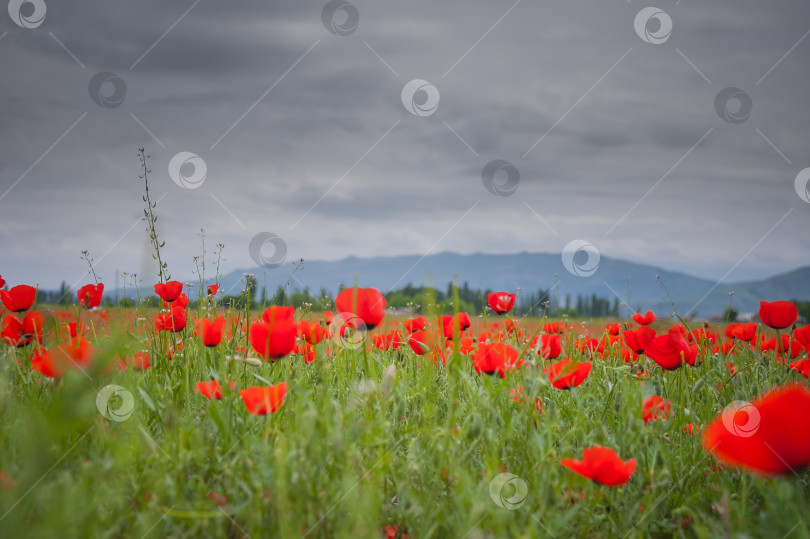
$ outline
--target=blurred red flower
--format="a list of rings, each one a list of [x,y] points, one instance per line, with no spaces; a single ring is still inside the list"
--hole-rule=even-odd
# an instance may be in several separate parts
[[[645,348],[645,354],[656,362],[665,370],[675,370],[681,366],[684,361],[692,357],[692,351],[686,337],[678,327],[672,327],[666,335],[660,335],[654,338]]]
[[[35,352],[31,359],[31,368],[48,377],[55,378],[61,377],[68,370],[75,368],[84,369],[90,365],[94,356],[94,350],[86,340],[80,339],[79,341],[63,342],[50,350],[41,349]]]
[[[750,403],[737,402],[725,409],[704,432],[703,446],[725,465],[740,468],[763,475],[786,475],[796,473],[810,465],[810,413],[810,389],[800,384],[791,383],[767,392]]]
[[[183,289],[183,283],[178,281],[169,281],[165,283],[158,283],[154,285],[154,291],[162,300],[170,303],[175,301],[180,295]]]
[[[488,304],[495,313],[499,315],[504,314],[511,311],[514,306],[516,294],[501,291],[501,292],[488,293]]]
[[[562,465],[600,485],[617,486],[627,483],[635,471],[637,463],[635,459],[622,460],[613,449],[599,446],[594,446],[583,450],[583,457],[581,461],[566,458],[561,460]]]
[[[375,288],[348,288],[339,292],[338,296],[336,297],[335,304],[339,312],[350,313],[355,315],[361,319],[366,325],[366,329],[371,330],[378,326],[383,320],[385,316],[385,309],[387,302],[383,295]]]
[[[423,316],[419,316],[405,321],[403,325],[408,332],[412,333],[417,331],[424,330],[427,326],[427,319]]]
[[[179,332],[186,328],[187,321],[187,317],[185,309],[179,306],[171,308],[170,312],[157,315],[155,322],[155,330],[160,331]]]
[[[22,321],[12,315],[7,316],[3,321],[4,328],[0,334],[0,339],[12,346],[20,347],[30,343],[36,338],[41,345],[44,334],[44,319],[42,315],[35,310],[26,314]]]
[[[753,322],[742,324],[741,323],[735,324],[730,324],[726,329],[726,334],[736,339],[747,342],[753,341],[756,337],[757,329],[757,324]]]
[[[669,417],[671,409],[671,400],[664,400],[661,396],[654,395],[647,398],[642,401],[642,418],[645,423],[658,419],[665,420]]]
[[[801,328],[798,328],[793,331],[793,338],[800,343],[804,348],[810,348],[810,323]]]
[[[793,302],[785,301],[778,301],[772,302],[760,301],[759,318],[765,325],[774,329],[783,329],[791,326],[798,319],[798,311],[796,306]]]
[[[272,325],[275,321],[284,320],[282,321],[294,322],[295,318],[295,313],[294,306],[270,306],[265,309],[261,316],[262,320]]]
[[[795,371],[799,373],[807,379],[810,379],[810,359],[803,359],[794,362],[790,364],[790,368]]]
[[[648,311],[643,315],[639,313],[635,313],[632,318],[635,322],[641,325],[646,326],[652,324],[656,319],[655,315],[652,311]]]
[[[252,346],[259,356],[273,361],[281,357],[288,355],[294,349],[298,332],[298,328],[296,324],[288,320],[278,319],[272,324],[265,322],[256,322],[251,325],[249,339]]]
[[[520,352],[514,348],[502,342],[497,342],[493,343],[480,343],[477,351],[471,356],[476,372],[483,373],[490,375],[498,374],[503,379],[507,370],[512,370],[524,364],[524,361],[520,359]]]
[[[301,337],[307,342],[311,344],[316,344],[322,341],[327,336],[327,330],[318,324],[311,323],[305,320],[301,320],[298,325]]]
[[[545,359],[557,359],[562,353],[561,336],[557,334],[549,335],[545,334],[540,336],[540,345],[536,352]]]
[[[203,345],[207,347],[214,347],[219,345],[223,338],[223,334],[226,321],[224,317],[220,316],[212,321],[204,318],[197,320],[196,327],[196,335],[200,338]]]
[[[195,390],[209,399],[222,399],[221,387],[217,379],[210,382],[200,382],[196,384]],[[235,382],[230,382],[231,389],[235,386]]]
[[[622,333],[626,344],[638,355],[644,354],[646,349],[656,336],[656,331],[648,326],[646,325],[642,325],[636,330],[626,330]]]
[[[580,385],[587,377],[591,371],[593,365],[589,362],[584,362],[575,364],[569,360],[562,360],[551,365],[548,369],[549,380],[556,389],[569,389]]]
[[[7,309],[12,312],[23,312],[28,310],[32,307],[36,297],[36,288],[28,285],[18,285],[8,290],[0,290],[0,298]]]
[[[280,409],[287,391],[287,386],[286,382],[282,382],[276,385],[263,387],[257,386],[247,388],[239,392],[247,409],[251,414],[262,415],[269,413],[274,413]]]
[[[94,308],[99,306],[102,300],[104,286],[103,282],[98,284],[88,284],[79,288],[77,292],[78,301],[81,306],[87,308]]]
[[[447,339],[453,339],[455,330],[458,334],[471,326],[471,321],[469,315],[465,312],[460,312],[453,316],[444,315],[440,319],[442,325],[444,337]]]

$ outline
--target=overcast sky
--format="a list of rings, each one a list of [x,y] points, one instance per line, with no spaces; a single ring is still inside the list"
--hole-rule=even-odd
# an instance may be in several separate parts
[[[520,0],[286,1],[145,0],[132,2],[38,0],[34,4],[11,0],[8,15],[0,10],[0,271],[9,284],[30,283],[45,287],[88,282],[79,252],[89,250],[104,281],[112,285],[117,271],[137,272],[147,285],[156,281],[150,270],[137,149],[144,146],[150,155],[151,185],[167,260],[174,278],[190,278],[204,228],[211,261],[214,243],[225,243],[223,270],[256,268],[249,246],[252,237],[265,231],[279,236],[286,246],[286,261],[449,251],[468,253],[560,252],[572,239],[588,241],[604,256],[623,258],[729,282],[765,276],[810,264],[810,206],[797,195],[795,179],[810,163],[810,4],[803,0],[659,1],[653,11],[637,0],[561,1]],[[506,183],[506,168],[495,176],[493,193],[486,189],[481,173],[492,160],[508,161],[519,173],[517,185]],[[169,162],[182,151],[199,157],[182,167],[173,181]],[[266,260],[276,261],[271,244],[263,250]]]

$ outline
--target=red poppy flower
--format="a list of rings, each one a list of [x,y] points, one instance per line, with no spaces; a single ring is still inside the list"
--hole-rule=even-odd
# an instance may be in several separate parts
[[[2,277],[0,274],[0,288],[3,288],[5,286],[6,282]]]
[[[324,318],[326,325],[330,325],[333,319],[334,315],[334,313],[330,311],[324,311]]]
[[[295,346],[298,332],[298,328],[296,324],[287,320],[276,320],[272,325],[265,322],[257,322],[251,325],[249,339],[252,346],[259,356],[274,361],[279,358],[287,355],[292,352]]]
[[[424,330],[427,326],[427,320],[424,316],[420,316],[404,321],[403,325],[408,332],[412,333],[417,331]]]
[[[458,351],[462,354],[467,355],[475,350],[475,341],[470,337],[462,337],[459,341],[459,349]]]
[[[23,312],[28,310],[32,307],[36,297],[36,288],[28,285],[18,285],[8,290],[0,290],[0,298],[7,309],[12,312]]]
[[[154,291],[162,300],[170,303],[175,301],[180,295],[183,289],[183,283],[176,281],[169,281],[165,283],[158,283],[154,285]]]
[[[582,460],[566,459],[561,460],[562,465],[600,485],[613,486],[618,486],[626,483],[635,472],[637,463],[635,459],[622,460],[613,449],[599,446],[594,446],[584,450]]]
[[[658,419],[665,420],[669,418],[671,407],[671,400],[664,400],[661,396],[654,395],[647,398],[642,401],[642,418],[645,423]]]
[[[325,338],[327,333],[326,329],[319,325],[311,323],[305,320],[301,320],[299,324],[299,331],[302,338],[307,342],[311,344],[316,344],[320,342]]]
[[[542,326],[542,330],[544,333],[551,334],[561,333],[565,330],[565,325],[561,322],[547,322]]]
[[[180,307],[173,307],[170,312],[157,315],[155,322],[155,327],[156,331],[162,331],[177,332],[181,331],[186,327],[187,321],[186,311]]]
[[[760,301],[759,319],[767,326],[776,329],[783,329],[791,326],[798,319],[798,312],[797,308],[793,302],[785,301],[778,301],[772,302]]]
[[[219,285],[220,284],[216,283],[215,284],[207,286],[207,295],[210,296],[215,296],[217,293],[219,289]]]
[[[471,321],[469,315],[463,311],[454,316],[442,316],[440,319],[442,325],[444,337],[447,339],[453,339],[455,330],[458,334],[471,326]]]
[[[81,306],[89,309],[97,307],[101,304],[104,288],[103,282],[98,284],[88,284],[79,288],[77,292],[78,301]]]
[[[537,351],[538,354],[545,359],[557,359],[562,353],[561,335],[556,334],[551,335],[540,335],[540,346]]]
[[[76,368],[83,369],[88,367],[94,356],[94,351],[90,345],[86,340],[82,339],[77,342],[62,342],[50,351],[43,349],[38,350],[31,358],[31,368],[48,377],[55,378],[61,377],[64,373],[71,369]]]
[[[713,333],[707,328],[699,328],[694,330],[686,336],[689,342],[695,342],[703,344],[708,342],[710,345],[714,345],[716,343],[717,335]]]
[[[672,327],[666,335],[660,335],[654,338],[645,348],[645,354],[656,362],[665,370],[675,370],[681,366],[683,362],[691,357],[693,351],[690,347],[686,338],[678,327]]]
[[[222,399],[221,387],[217,379],[210,382],[200,382],[196,384],[195,390],[209,399]],[[235,386],[235,382],[230,382],[231,389]]]
[[[727,335],[730,331],[732,337],[742,341],[748,342],[752,341],[756,338],[757,324],[753,322],[742,324],[731,324],[729,327],[733,328],[727,331]]]
[[[386,300],[380,292],[374,288],[348,288],[339,292],[335,302],[336,308],[341,312],[354,314],[362,320],[366,326],[366,329],[371,330],[378,326],[383,320],[385,315]]]
[[[212,321],[204,318],[198,320],[196,326],[196,333],[200,338],[203,345],[207,347],[214,347],[219,345],[223,338],[223,333],[226,322],[225,318],[221,316]]]
[[[496,342],[494,343],[480,343],[477,351],[471,356],[476,372],[492,375],[497,373],[503,379],[507,370],[513,370],[525,363],[520,358],[520,352],[514,348],[502,342]]]
[[[294,322],[295,314],[294,306],[271,306],[266,308],[262,314],[261,318],[269,324],[273,324],[275,321],[284,320],[282,321]]]
[[[180,308],[184,309],[188,306],[189,302],[189,298],[185,293],[181,293],[173,302],[168,302],[164,300],[161,300],[161,305],[163,309]]]
[[[549,380],[556,389],[569,389],[580,385],[587,377],[591,371],[593,365],[589,362],[584,362],[576,364],[569,360],[562,360],[551,365],[548,369]]]
[[[810,379],[810,359],[803,359],[794,362],[790,364],[790,368],[799,373],[807,379]]]
[[[799,472],[810,465],[810,413],[810,389],[802,385],[791,383],[784,386],[768,391],[749,404],[738,401],[724,410],[704,432],[703,446],[725,465],[742,468],[762,475],[786,475]]]
[[[436,334],[432,331],[417,331],[409,336],[408,342],[412,350],[418,355],[423,355],[430,351],[435,349],[436,345]]]
[[[655,315],[652,311],[648,311],[643,315],[639,313],[635,313],[632,318],[634,321],[640,325],[646,326],[652,324],[656,319]]]
[[[511,311],[514,306],[516,294],[503,292],[488,293],[488,304],[490,307],[496,314],[501,315]]]
[[[656,331],[648,326],[646,325],[642,325],[636,330],[628,330],[624,331],[623,336],[626,344],[637,354],[644,354],[645,350],[656,336]]]
[[[239,392],[247,409],[251,414],[262,415],[269,413],[274,413],[280,409],[287,391],[287,385],[284,381],[279,384],[265,387],[256,386],[247,388]]]
[[[798,328],[793,331],[793,338],[806,348],[810,348],[810,323],[801,328]]]
[[[393,330],[384,335],[377,335],[373,337],[373,342],[376,347],[381,350],[397,350],[402,342],[403,342],[401,334],[397,330]]]
[[[621,325],[618,323],[607,323],[605,327],[608,334],[614,336],[616,336],[620,334],[621,330]]]
[[[684,433],[685,432],[690,435],[695,434],[700,431],[701,428],[700,425],[694,425],[690,423],[689,423],[683,426]]]
[[[0,339],[12,346],[20,347],[30,343],[36,338],[39,343],[42,344],[44,333],[44,318],[40,313],[33,311],[26,314],[21,322],[17,317],[10,315],[3,320],[4,328],[0,334]]]
[[[22,323],[16,316],[8,315],[3,321],[4,326],[2,332],[0,332],[0,338],[8,345],[16,347],[21,347],[30,342],[25,338]]]

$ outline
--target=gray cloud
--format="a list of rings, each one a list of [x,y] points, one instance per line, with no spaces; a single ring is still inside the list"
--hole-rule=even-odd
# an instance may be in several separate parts
[[[645,43],[634,33],[633,20],[641,5],[597,2],[434,2],[384,3],[355,0],[361,18],[356,32],[343,38],[328,33],[321,22],[322,2],[243,2],[233,5],[202,0],[156,43],[193,3],[148,1],[124,6],[91,1],[78,6],[50,1],[43,26],[25,31],[6,17],[0,24],[0,68],[6,81],[0,90],[1,139],[0,194],[0,215],[1,273],[9,283],[26,282],[52,287],[79,279],[85,270],[78,252],[89,248],[108,282],[117,270],[144,273],[149,255],[141,214],[142,186],[135,151],[143,145],[151,152],[151,192],[163,198],[157,208],[174,276],[190,276],[202,228],[210,245],[223,241],[228,269],[253,266],[246,246],[257,231],[272,231],[286,239],[289,257],[319,259],[444,251],[475,252],[559,251],[571,239],[588,239],[607,256],[636,260],[716,279],[745,257],[727,280],[753,278],[808,264],[810,209],[793,191],[793,178],[805,166],[810,109],[806,106],[810,36],[780,60],[805,34],[810,7],[797,0],[660,4],[673,17],[672,37],[659,46]],[[437,112],[423,119],[409,114],[399,101],[403,85],[414,77],[431,81],[442,94]],[[520,169],[521,183],[512,197],[494,197],[481,185],[481,169],[494,158],[508,160]],[[170,158],[183,150],[203,157],[209,173],[199,190],[183,190],[172,182],[167,169]],[[751,117],[739,126],[725,123],[714,110],[715,95],[728,85],[742,88],[754,101]],[[97,71],[113,71],[125,81],[128,93],[121,107],[103,109],[91,101],[87,85]],[[791,209],[790,213],[747,257],[746,253]],[[711,129],[700,145],[684,156]]]

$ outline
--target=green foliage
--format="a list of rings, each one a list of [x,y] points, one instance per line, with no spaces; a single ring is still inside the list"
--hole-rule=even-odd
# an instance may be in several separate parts
[[[733,359],[738,375],[730,377],[722,356],[707,356],[700,365],[666,373],[648,364],[650,380],[639,379],[622,359],[611,355],[596,362],[586,383],[569,391],[553,390],[542,371],[546,364],[531,354],[529,363],[502,379],[473,373],[467,356],[452,357],[444,367],[403,347],[390,352],[354,350],[327,340],[316,347],[316,361],[306,365],[295,355],[256,368],[226,359],[247,342],[238,330],[236,339],[211,350],[202,347],[189,328],[178,335],[153,335],[150,319],[128,327],[121,312],[113,312],[111,334],[100,343],[96,363],[85,372],[74,370],[54,382],[28,369],[28,349],[3,346],[0,367],[0,468],[4,476],[0,499],[0,537],[379,537],[384,526],[397,523],[410,537],[613,536],[807,536],[806,501],[810,495],[807,473],[770,481],[720,466],[703,450],[700,437],[684,433],[683,424],[707,425],[730,401],[747,399],[798,376],[744,347]],[[631,482],[617,489],[596,485],[559,465],[560,458],[580,457],[585,447],[604,444],[639,462]],[[211,402],[193,390],[196,383],[214,378],[236,381],[238,388],[286,381],[290,389],[279,412],[268,416],[248,415],[236,389]],[[528,484],[526,503],[512,511],[498,507],[489,494],[492,480],[507,469]],[[114,383],[133,395],[134,411],[123,422],[104,419],[96,407],[99,391]],[[672,400],[672,418],[645,424],[640,417],[641,399],[654,393]],[[113,368],[119,357],[148,348],[153,366],[144,372]],[[169,361],[164,351],[182,339],[185,347]],[[524,397],[514,400],[512,391],[522,385]],[[572,360],[585,359],[568,346]]]

